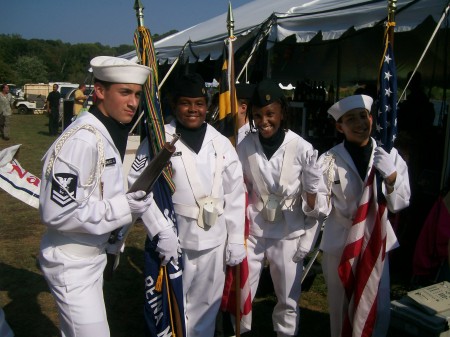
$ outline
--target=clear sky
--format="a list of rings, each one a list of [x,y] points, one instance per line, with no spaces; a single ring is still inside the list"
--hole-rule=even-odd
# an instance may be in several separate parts
[[[60,40],[71,44],[80,43],[93,43],[98,42],[104,45],[115,46],[123,44],[133,45],[133,34],[137,24],[136,13],[133,7],[136,0],[12,0],[0,0],[1,5],[0,34],[18,34],[27,39],[35,38],[49,40]],[[226,12],[228,8],[229,0],[141,0],[144,7],[144,23],[150,30],[152,34],[163,34],[173,29],[182,30],[208,19]],[[253,0],[231,0],[232,7],[236,8]]]

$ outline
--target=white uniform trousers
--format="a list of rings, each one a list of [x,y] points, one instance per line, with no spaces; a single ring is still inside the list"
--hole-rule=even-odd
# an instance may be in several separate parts
[[[11,329],[6,321],[4,312],[2,308],[0,308],[0,336],[3,337],[13,337],[14,335],[13,331]]]
[[[225,254],[224,256],[225,243],[214,248],[200,251],[183,249],[183,260],[184,264],[183,277],[183,286],[187,337],[213,337],[215,330],[215,321],[220,307],[223,291],[225,279]]]
[[[95,254],[80,245],[76,248],[82,249],[74,253],[73,246],[64,245],[60,246],[55,245],[48,233],[43,238],[41,244],[41,253],[39,257],[40,265],[59,310],[60,326],[62,337],[110,337],[103,294],[103,273],[106,263],[106,254]],[[87,255],[82,257],[74,254],[82,255],[83,253]]]
[[[345,291],[338,275],[338,268],[340,261],[340,256],[332,255],[324,252],[322,258],[322,267],[327,287],[327,294],[330,319],[330,325],[331,337],[341,337],[342,326],[346,311],[348,307],[346,303]],[[390,317],[390,292],[389,261],[387,252],[378,293],[377,316],[372,337],[386,337],[388,332]]]
[[[256,293],[260,278],[264,265],[264,257],[268,260],[275,293],[277,297],[277,303],[274,308],[272,315],[273,326],[278,336],[296,336],[298,331],[299,323],[299,315],[300,311],[298,303],[301,293],[301,280],[303,269],[303,262],[296,263],[291,260],[297,250],[298,239],[272,239],[257,237],[250,235],[247,241],[248,247],[248,253],[249,275],[251,289],[252,303]]]
[[[60,328],[62,333],[62,337],[88,337],[92,336],[99,337],[109,337],[110,333],[105,309],[103,293],[103,278],[99,278],[94,283],[80,284],[69,286],[57,286],[49,284],[52,293],[55,299],[59,310],[60,318]]]

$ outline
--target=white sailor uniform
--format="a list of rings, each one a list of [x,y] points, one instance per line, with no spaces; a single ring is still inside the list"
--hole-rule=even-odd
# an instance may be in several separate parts
[[[303,267],[303,261],[297,263],[293,261],[294,255],[299,248],[306,252],[310,250],[314,244],[319,231],[317,218],[327,209],[326,200],[326,195],[317,194],[315,209],[310,209],[306,203],[306,193],[303,189],[301,176],[305,161],[306,152],[313,149],[312,145],[292,131],[287,131],[283,142],[269,160],[265,155],[257,133],[249,133],[238,146],[237,151],[243,167],[245,181],[249,195],[249,202],[247,213],[250,223],[250,235],[248,239],[248,256],[252,301],[256,293],[261,272],[264,265],[264,257],[269,261],[270,271],[278,301],[272,315],[274,329],[278,334],[292,336],[298,333],[299,313],[298,301],[301,293],[301,279]],[[243,326],[243,330],[251,327]]]
[[[45,155],[40,195],[40,212],[42,221],[48,228],[42,239],[39,259],[42,270],[60,311],[60,323],[63,336],[88,336],[105,337],[110,335],[107,321],[102,289],[103,281],[103,273],[106,263],[105,246],[112,230],[132,223],[132,214],[126,198],[122,174],[122,163],[120,155],[109,133],[103,124],[89,112],[83,112],[57,140]]]
[[[226,243],[244,244],[244,218],[245,198],[242,171],[236,152],[229,140],[208,124],[200,151],[196,154],[180,139],[176,144],[176,151],[171,159],[173,178],[176,188],[172,198],[177,219],[179,237],[183,255],[184,268],[183,275],[183,290],[185,302],[185,312],[187,337],[202,337],[214,335],[215,321],[220,305],[225,279],[225,251]],[[137,152],[137,161],[148,157],[148,143],[144,140]],[[169,142],[171,137],[176,131],[175,120],[170,124],[165,125],[166,138]],[[129,184],[135,180],[145,166],[136,171],[137,165],[132,165],[129,176]]]
[[[344,246],[364,189],[364,185],[373,164],[374,149],[376,148],[376,141],[372,138],[372,151],[365,180],[361,179],[357,169],[350,155],[342,142],[321,156],[324,158],[324,179],[329,187],[332,209],[325,221],[320,247],[323,252],[322,265],[327,286],[331,326],[331,336],[336,337],[340,336],[345,308],[345,291],[338,275],[338,268]],[[406,164],[394,147],[389,154],[395,164],[397,175],[393,193],[387,194],[383,183],[383,190],[389,211],[398,212],[409,205],[410,191],[408,169]],[[385,336],[389,325],[390,296],[388,255],[386,255],[386,261],[378,293],[377,320],[373,336]],[[392,227],[388,221],[386,245],[386,253],[399,245]]]

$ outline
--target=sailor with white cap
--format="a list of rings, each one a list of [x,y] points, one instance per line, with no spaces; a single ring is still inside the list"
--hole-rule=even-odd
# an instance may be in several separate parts
[[[389,153],[376,145],[376,141],[370,137],[372,125],[372,117],[370,113],[373,100],[370,96],[362,95],[355,95],[344,98],[329,108],[328,112],[336,121],[336,130],[344,135],[344,141],[331,149],[321,156],[324,162],[324,177],[330,198],[330,212],[325,222],[320,248],[323,252],[322,263],[325,279],[327,285],[331,332],[332,337],[341,336],[344,319],[348,309],[345,292],[338,273],[338,268],[347,237],[364,190],[364,186],[373,165],[379,171],[383,180],[382,191],[387,201],[387,208],[392,212],[398,212],[409,205],[410,191],[408,171],[407,165],[394,147]],[[376,323],[372,336],[386,336],[389,325],[390,299],[388,254],[386,256],[384,268],[378,292]],[[388,221],[387,229],[386,252],[397,247],[398,243],[392,227]]]
[[[177,237],[156,205],[151,194],[146,196],[144,190],[127,194],[122,175],[122,163],[125,153],[129,127],[138,107],[143,85],[151,72],[150,68],[116,57],[100,56],[92,59],[91,64],[95,80],[94,89],[98,100],[89,112],[83,112],[53,144],[45,155],[40,195],[40,210],[42,221],[48,228],[41,241],[40,265],[57,305],[60,316],[60,328],[63,336],[87,336],[106,337],[110,336],[103,296],[103,273],[106,263],[105,249],[111,231],[130,224],[145,212],[153,221],[146,223],[146,229],[151,237],[162,231],[173,232],[165,238],[176,246]],[[176,249],[163,251],[163,255],[177,258]],[[167,242],[160,242],[161,246],[166,247]]]

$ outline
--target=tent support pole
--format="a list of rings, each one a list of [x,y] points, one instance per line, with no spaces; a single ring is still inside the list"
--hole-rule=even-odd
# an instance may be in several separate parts
[[[441,18],[436,26],[436,27],[421,56],[407,83],[403,91],[398,100],[398,102],[400,102],[405,94],[406,91],[409,85],[411,80],[419,67],[433,40],[443,21],[448,14],[448,12],[450,8],[450,2],[445,9],[443,14],[442,14]]]
[[[248,65],[256,51],[259,47],[262,41],[269,33],[274,23],[273,19],[274,15],[272,15],[266,22],[260,30],[260,33],[257,35],[251,51],[248,58],[240,72],[236,78],[236,81],[240,81],[239,80],[244,71],[247,71]]]
[[[341,43],[342,42],[338,41],[337,56],[337,65],[336,84],[336,91],[335,102],[339,101],[340,99],[340,93],[341,73]]]

